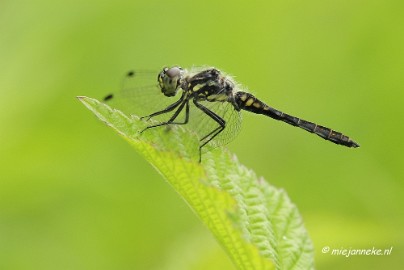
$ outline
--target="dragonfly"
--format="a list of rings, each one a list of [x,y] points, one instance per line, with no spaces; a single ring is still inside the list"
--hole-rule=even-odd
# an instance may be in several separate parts
[[[201,162],[203,150],[209,151],[213,148],[227,144],[238,134],[241,124],[241,111],[245,111],[266,116],[313,133],[326,140],[336,144],[356,149],[360,145],[349,137],[339,132],[324,126],[287,114],[268,105],[247,91],[230,76],[213,67],[204,67],[185,69],[177,66],[163,68],[157,75],[157,82],[155,73],[136,71],[129,71],[126,76],[120,93],[106,95],[104,102],[119,101],[128,113],[143,113],[142,119],[147,121],[151,119],[160,119],[145,127],[140,133],[159,127],[175,125],[185,125],[197,133],[199,141],[199,162]]]

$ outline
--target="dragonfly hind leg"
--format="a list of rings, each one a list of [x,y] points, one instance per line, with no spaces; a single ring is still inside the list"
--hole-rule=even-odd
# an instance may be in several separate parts
[[[202,152],[202,148],[212,140],[224,130],[226,126],[226,123],[224,119],[223,119],[215,113],[204,106],[198,103],[196,99],[193,100],[193,101],[196,107],[202,111],[219,124],[219,127],[216,128],[210,132],[201,139],[200,140],[201,142],[205,140],[207,140],[199,146],[199,162],[201,162]]]

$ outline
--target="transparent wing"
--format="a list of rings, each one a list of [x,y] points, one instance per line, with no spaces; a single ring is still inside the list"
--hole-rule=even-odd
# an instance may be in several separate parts
[[[180,94],[174,97],[167,97],[162,94],[157,82],[158,72],[144,71],[134,70],[136,71],[129,71],[123,79],[120,91],[106,97],[105,102],[109,105],[120,110],[129,115],[146,116],[152,113],[163,109],[180,98]]]

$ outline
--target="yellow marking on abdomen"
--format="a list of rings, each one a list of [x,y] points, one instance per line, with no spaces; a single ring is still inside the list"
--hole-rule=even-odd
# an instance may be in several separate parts
[[[253,106],[257,108],[261,108],[261,104],[259,102],[255,102],[254,101]]]
[[[253,104],[254,100],[255,99],[251,98],[247,100],[245,104],[245,106],[251,106]]]

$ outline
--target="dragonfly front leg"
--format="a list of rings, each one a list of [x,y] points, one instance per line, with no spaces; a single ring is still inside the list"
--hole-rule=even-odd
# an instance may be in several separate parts
[[[140,133],[142,133],[146,130],[148,129],[157,127],[171,124],[175,124],[180,125],[187,124],[189,120],[189,101],[187,100],[185,100],[179,107],[177,110],[173,115],[167,122],[163,122],[158,124],[149,126],[143,129]],[[185,105],[186,110],[185,113],[185,118],[184,122],[174,122],[174,121],[178,116],[183,109]]]
[[[180,99],[174,103],[170,105],[166,108],[160,111],[158,111],[149,115],[145,116],[142,116],[140,119],[142,120],[146,118],[147,118],[146,121],[150,120],[152,117],[163,114],[173,111],[176,108],[182,103],[184,99],[185,93],[183,93]]]

